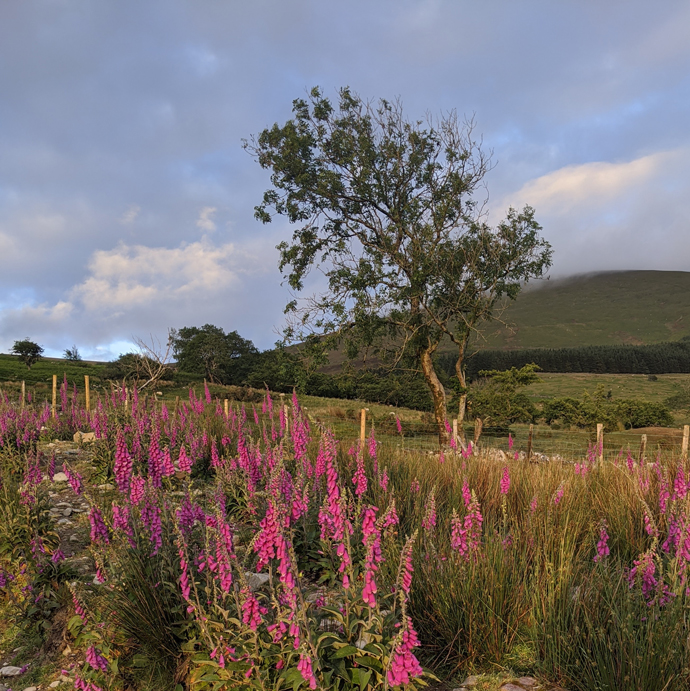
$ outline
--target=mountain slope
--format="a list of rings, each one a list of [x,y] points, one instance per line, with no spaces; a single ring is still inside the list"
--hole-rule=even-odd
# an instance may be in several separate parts
[[[493,322],[484,327],[484,340],[477,338],[475,347],[512,349],[535,347],[559,348],[586,345],[645,344],[675,340],[690,335],[690,272],[650,271],[618,271],[577,276],[566,279],[544,281],[537,287],[523,291],[515,302],[508,305],[501,318],[506,325]]]

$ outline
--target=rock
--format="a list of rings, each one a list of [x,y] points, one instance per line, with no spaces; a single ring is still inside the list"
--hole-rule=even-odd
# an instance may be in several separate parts
[[[63,483],[68,481],[68,477],[67,476],[64,472],[57,472],[53,477],[53,482]]]
[[[79,542],[79,540],[78,536],[74,535],[72,535],[69,537],[69,541],[72,542]]]
[[[524,691],[524,688],[522,686],[518,686],[515,684],[511,683],[507,683],[502,685],[501,684],[499,691]]]
[[[254,591],[258,589],[269,581],[269,577],[268,574],[263,574],[248,572],[246,572],[245,575],[248,584],[251,590]]]
[[[462,686],[467,687],[476,687],[479,681],[479,677],[477,675],[473,675],[468,677],[467,677],[463,683],[462,681]]]
[[[65,517],[69,517],[72,513],[73,510],[72,509],[68,507],[69,508],[65,508],[62,512],[62,515]]]
[[[73,441],[76,443],[82,442],[80,443],[95,442],[95,432],[86,432],[86,433],[78,431],[73,436]]]
[[[37,687],[36,686],[30,686],[32,687],[27,687],[22,691],[37,691]]]
[[[60,680],[55,680],[49,684],[49,688],[56,688],[61,685],[62,681]]]
[[[114,489],[114,485],[110,483],[105,483],[97,486],[98,489],[104,491],[109,491]]]
[[[529,677],[520,677],[516,682],[526,688],[535,688],[539,685],[536,679]]]
[[[8,677],[15,676],[19,676],[22,672],[22,668],[10,665],[0,668],[0,676]]]
[[[71,654],[71,648],[68,646],[66,646],[62,653],[63,656],[67,656]]]
[[[58,525],[67,526],[72,526],[73,522],[66,518],[61,518],[57,523]]]

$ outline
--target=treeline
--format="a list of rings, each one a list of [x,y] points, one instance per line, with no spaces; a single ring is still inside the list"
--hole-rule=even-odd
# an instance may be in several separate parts
[[[627,374],[645,374],[690,373],[690,340],[685,340],[640,346],[630,345],[600,346],[588,346],[553,349],[489,350],[478,351],[466,360],[466,373],[470,381],[475,380],[483,370],[507,370],[514,367],[519,369],[530,363],[537,364],[542,372],[564,373]],[[455,355],[445,354],[439,357],[439,363],[450,377],[454,373]]]

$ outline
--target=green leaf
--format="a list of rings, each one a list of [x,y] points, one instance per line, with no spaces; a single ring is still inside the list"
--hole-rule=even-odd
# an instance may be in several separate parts
[[[357,653],[358,649],[355,646],[347,645],[338,650],[332,657],[332,659],[340,659],[353,654]]]

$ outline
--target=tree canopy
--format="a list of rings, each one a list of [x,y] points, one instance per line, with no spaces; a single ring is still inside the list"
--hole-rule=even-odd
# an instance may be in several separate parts
[[[297,225],[291,240],[280,243],[280,269],[292,289],[300,291],[311,268],[318,267],[328,280],[326,290],[305,300],[289,302],[286,310],[291,317],[285,336],[296,341],[310,338],[323,349],[343,340],[350,355],[373,345],[380,356],[421,369],[431,394],[441,443],[447,443],[445,390],[436,373],[433,356],[444,337],[457,345],[458,390],[464,389],[464,355],[470,336],[480,322],[490,318],[501,296],[515,297],[524,281],[541,276],[550,264],[551,248],[540,236],[532,208],[510,209],[505,219],[492,228],[487,222],[485,198],[480,195],[491,161],[475,138],[473,121],[460,122],[454,112],[421,121],[406,120],[400,101],[368,103],[345,87],[335,105],[317,89],[293,103],[293,119],[265,130],[244,145],[262,167],[271,171],[271,186],[256,209],[256,217],[266,224],[277,213]]]
[[[175,359],[180,370],[192,373],[203,374],[210,382],[228,384],[241,384],[248,372],[251,365],[251,358],[247,357],[256,355],[258,351],[250,340],[244,339],[235,330],[225,333],[223,329],[207,323],[202,327],[185,327],[171,332],[171,340]]]
[[[25,339],[15,341],[11,352],[18,357],[24,363],[30,371],[32,365],[36,363],[41,357],[45,349],[27,337]]]

